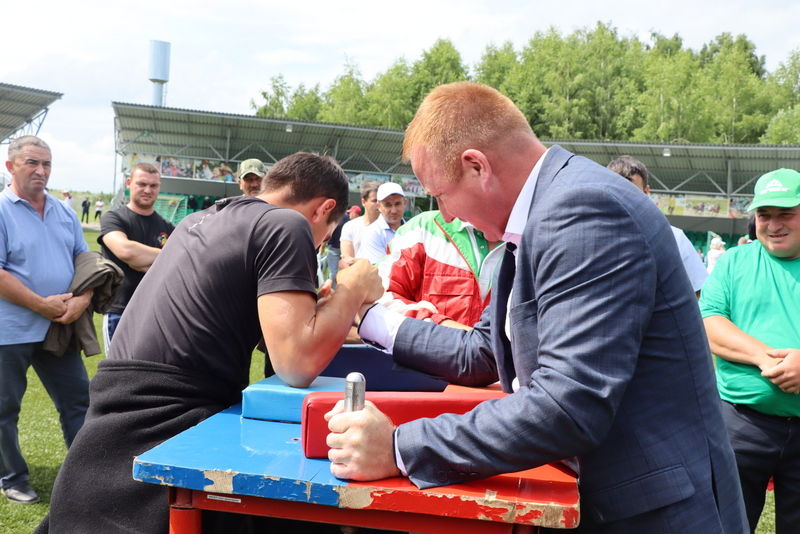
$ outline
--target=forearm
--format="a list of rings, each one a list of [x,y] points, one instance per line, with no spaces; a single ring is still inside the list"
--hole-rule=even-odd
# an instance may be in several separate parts
[[[145,245],[134,241],[130,241],[123,255],[118,257],[133,269],[139,271],[146,271],[152,264],[160,253],[161,249]]]
[[[0,269],[0,298],[12,303],[29,309],[40,314],[44,299],[26,286],[17,278],[4,269]]]
[[[742,331],[727,318],[720,316],[711,316],[704,319],[704,323],[712,353],[728,361],[756,366],[763,370],[771,366],[775,363],[766,351],[772,348]]]
[[[290,318],[298,312],[298,306],[289,302],[288,306],[293,309],[282,309],[280,305],[273,307],[272,319],[268,325],[262,326],[274,369],[280,378],[288,384],[297,387],[307,387],[329,363],[344,342],[352,324],[355,315],[365,298],[363,289],[352,289],[346,284],[341,284],[329,298],[320,299],[318,303],[310,305],[296,321]]]
[[[149,246],[133,240],[128,239],[127,235],[123,231],[115,230],[105,234],[102,238],[103,242],[108,249],[120,260],[124,262],[132,269],[139,271],[146,271],[155,260],[161,249]]]
[[[352,241],[348,240],[340,240],[341,259],[355,258],[355,254],[354,247]]]

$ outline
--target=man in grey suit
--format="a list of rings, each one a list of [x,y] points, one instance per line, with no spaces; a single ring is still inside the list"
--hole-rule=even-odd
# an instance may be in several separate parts
[[[404,151],[421,183],[435,197],[446,220],[457,217],[472,223],[490,239],[510,243],[496,282],[491,305],[472,331],[454,330],[396,315],[376,305],[363,316],[359,335],[389,350],[396,362],[463,384],[481,385],[499,378],[508,397],[486,402],[467,414],[416,420],[396,427],[370,403],[363,411],[344,413],[339,405],[328,415],[331,470],[338,477],[365,481],[404,473],[419,487],[445,485],[524,469],[575,457],[580,478],[581,532],[648,533],[739,533],[748,532],[733,454],[723,424],[707,342],[695,298],[666,218],[633,186],[602,166],[554,146],[547,149],[534,135],[526,119],[510,100],[489,87],[463,82],[438,87],[426,97],[406,133]]]

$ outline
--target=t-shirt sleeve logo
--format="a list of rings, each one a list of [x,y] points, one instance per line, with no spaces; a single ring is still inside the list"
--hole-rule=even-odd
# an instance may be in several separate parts
[[[163,248],[166,243],[168,238],[168,234],[165,232],[161,232],[157,237],[158,245],[159,243],[159,248]]]

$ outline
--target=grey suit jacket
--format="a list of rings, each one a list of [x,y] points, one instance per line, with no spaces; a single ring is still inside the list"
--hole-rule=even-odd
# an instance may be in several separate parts
[[[465,332],[408,319],[401,325],[394,345],[395,362],[461,383],[483,384],[498,376],[507,392],[515,375],[523,386],[517,393],[496,401],[485,402],[467,414],[417,420],[398,428],[397,445],[413,483],[425,488],[525,469],[576,456],[580,468],[581,532],[715,532],[738,533],[747,531],[735,461],[722,420],[709,349],[695,297],[682,264],[669,224],[652,202],[631,184],[597,164],[554,146],[547,152],[538,179],[526,227],[517,254],[515,276],[496,280],[492,302],[474,331]],[[509,316],[512,341],[504,335],[508,293],[513,282]]]

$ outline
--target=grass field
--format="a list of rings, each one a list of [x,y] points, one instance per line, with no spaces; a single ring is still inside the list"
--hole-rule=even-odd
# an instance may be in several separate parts
[[[30,469],[31,482],[43,501],[33,505],[13,505],[0,496],[0,534],[30,534],[47,512],[50,498],[50,490],[60,465],[66,452],[56,412],[40,381],[31,368],[28,373],[28,389],[23,402],[19,425],[21,446]],[[768,493],[766,510],[756,533],[761,534],[774,533],[774,503],[772,492]],[[255,351],[250,376],[251,383],[263,377],[263,354]],[[98,362],[104,358],[103,354],[84,359],[90,377],[94,375]],[[97,231],[85,231],[86,242],[96,251]],[[95,326],[100,333],[101,316],[95,314]]]

